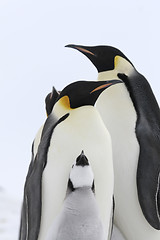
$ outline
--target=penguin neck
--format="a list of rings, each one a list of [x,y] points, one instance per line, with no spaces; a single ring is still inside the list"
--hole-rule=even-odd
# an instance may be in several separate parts
[[[132,75],[128,77],[126,76],[122,79],[126,86],[129,92],[130,96],[132,100],[138,116],[138,120],[141,119],[145,120],[144,119],[144,115],[146,119],[148,119],[153,123],[157,121],[157,117],[158,117],[160,121],[160,116],[159,107],[151,88],[148,82],[143,75],[142,75],[136,71]]]
[[[66,197],[66,205],[67,209],[71,210],[71,211],[75,210],[75,211],[80,213],[82,212],[87,215],[89,211],[93,213],[96,212],[97,214],[97,206],[94,194],[91,188],[89,187],[81,187],[76,189],[72,192]],[[93,207],[94,204],[94,209]]]
[[[117,80],[117,79],[120,80],[117,75],[118,74],[117,70],[114,69],[114,70],[107,71],[101,72],[98,73],[98,81],[105,81],[114,79]]]
[[[118,80],[116,79],[121,80],[118,76],[119,73],[122,73],[128,76],[132,75],[133,74],[135,70],[133,66],[127,62],[122,62],[124,63],[119,62],[121,63],[118,63],[116,67],[112,70],[100,72],[98,74],[98,80],[100,81],[115,80],[113,79]],[[123,67],[122,65],[123,63]]]
[[[83,122],[84,126],[89,123],[87,122],[92,122],[94,124],[98,122],[96,121],[100,121],[100,116],[98,112],[94,106],[88,105],[87,105],[72,109],[70,108],[66,108],[57,102],[54,107],[52,113],[59,119],[64,116],[64,115],[69,114],[69,118],[75,119],[76,122],[73,121],[73,127],[76,124],[78,124],[78,122],[82,124]]]
[[[61,104],[62,103],[58,101],[58,103],[57,101],[53,108],[53,112],[58,119],[59,119],[68,113],[69,113],[73,110],[71,108],[67,107],[65,107],[65,106]]]
[[[157,114],[160,115],[158,105],[151,88],[148,82],[144,77],[144,76],[139,73],[132,67],[133,68],[126,68],[126,72],[121,75],[126,75],[126,77],[122,78],[119,77],[119,73],[121,76],[120,69],[118,72],[117,69],[101,72],[98,73],[98,80],[101,81],[114,79],[118,79],[123,81],[129,93],[136,111],[139,118],[145,115],[147,118],[147,116],[154,121],[154,118],[157,119]]]

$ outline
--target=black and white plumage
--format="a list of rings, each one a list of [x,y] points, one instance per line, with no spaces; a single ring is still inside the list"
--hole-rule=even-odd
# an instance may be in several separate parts
[[[68,184],[67,194],[62,206],[61,210],[58,216],[54,220],[49,231],[48,235],[47,240],[63,240],[61,239],[70,240],[80,239],[83,240],[105,240],[105,229],[100,219],[99,212],[94,192],[94,175],[91,167],[86,156],[82,153],[76,160],[71,169]]]
[[[56,102],[56,101],[59,96],[60,92],[55,89],[55,87],[53,87],[52,90],[52,92],[47,95],[45,99],[45,103],[47,116],[49,116],[49,115],[52,111],[53,107]]]
[[[159,107],[151,88],[146,78],[137,71],[129,59],[118,49],[108,46],[98,46],[92,47],[77,45],[67,45],[70,47],[78,50],[90,59],[98,71],[98,80],[117,79],[121,79],[124,84],[118,85],[109,90],[105,96],[105,90],[98,100],[96,105],[111,135],[113,144],[113,154],[115,178],[115,200],[116,204],[115,217],[116,224],[125,235],[127,239],[133,240],[150,239],[158,240],[160,237],[160,226],[160,142],[160,114]]]
[[[62,91],[53,107],[52,112],[47,119],[43,129],[38,147],[38,150],[34,151],[35,154],[34,159],[31,163],[26,181],[24,192],[24,197],[21,222],[20,240],[41,240],[45,239],[52,222],[59,212],[63,203],[67,186],[67,181],[71,163],[83,148],[87,155],[91,160],[91,164],[95,177],[95,186],[96,198],[100,213],[101,219],[105,227],[105,233],[107,237],[110,233],[110,225],[112,217],[113,191],[113,179],[112,150],[110,136],[98,112],[94,106],[97,99],[103,90],[117,83],[121,83],[120,80],[107,82],[92,82],[80,81],[69,85]]]
[[[49,116],[52,111],[53,107],[56,102],[56,101],[59,96],[60,92],[55,89],[57,88],[53,87],[52,88],[52,92],[48,93],[45,99],[45,108],[47,117]],[[38,149],[38,147],[40,143],[41,138],[44,126],[44,124],[43,124],[38,131],[36,135],[33,143],[32,156],[33,160],[35,159]]]
[[[34,159],[34,152],[33,151],[34,143],[33,141],[32,150],[32,157],[25,183],[24,189],[23,206],[22,204],[21,222],[20,227],[19,240],[27,240],[38,239],[40,225],[41,213],[41,206],[42,184],[41,180],[44,169],[47,162],[47,154],[50,143],[51,138],[53,131],[57,124],[64,120],[65,116],[60,119],[56,122],[53,116],[49,116],[46,121],[42,134],[40,143],[38,147],[38,150]]]

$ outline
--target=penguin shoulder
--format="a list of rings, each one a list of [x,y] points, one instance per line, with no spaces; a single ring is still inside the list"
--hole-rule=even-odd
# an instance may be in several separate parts
[[[43,129],[44,125],[42,125],[38,131],[35,137],[34,141],[33,150],[34,158],[32,159],[35,159],[36,153],[37,155],[38,147],[40,142]]]

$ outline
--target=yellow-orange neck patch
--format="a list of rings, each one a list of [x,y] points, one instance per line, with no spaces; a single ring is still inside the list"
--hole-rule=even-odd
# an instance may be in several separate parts
[[[69,97],[67,96],[63,96],[65,97],[62,97],[59,101],[60,104],[64,107],[68,109],[70,109],[70,104]]]
[[[115,55],[114,62],[114,67],[116,68],[119,62],[120,58],[121,57],[117,55],[116,57]]]

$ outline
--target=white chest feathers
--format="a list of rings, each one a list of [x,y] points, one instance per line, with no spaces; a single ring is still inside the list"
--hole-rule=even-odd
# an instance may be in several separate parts
[[[56,127],[53,133],[48,153],[47,164],[44,170],[42,181],[42,215],[40,232],[38,240],[44,240],[48,229],[56,216],[59,214],[61,208],[65,197],[70,169],[74,160],[83,149],[89,159],[95,176],[95,189],[96,199],[99,209],[101,221],[106,225],[106,232],[109,228],[110,218],[112,207],[113,186],[114,184],[113,177],[112,149],[110,136],[100,116],[95,108],[90,106],[86,106],[75,109],[71,111],[69,117],[67,118]]]

